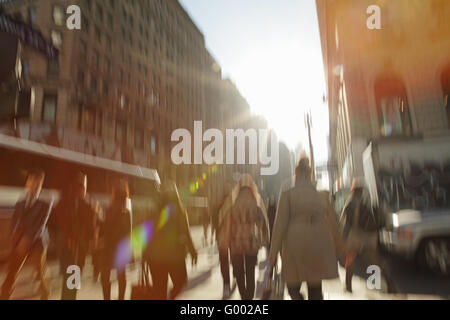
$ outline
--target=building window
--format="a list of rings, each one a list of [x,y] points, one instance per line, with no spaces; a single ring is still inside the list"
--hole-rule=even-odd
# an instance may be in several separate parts
[[[376,82],[375,89],[375,93],[379,118],[380,128],[380,132],[382,136],[393,136],[404,135],[408,136],[412,135],[412,125],[408,101],[405,88],[402,82],[396,78],[383,78]]]
[[[450,66],[448,66],[441,76],[441,82],[443,93],[443,98],[444,108],[446,112],[447,117],[449,126],[450,126],[450,104],[449,100],[450,92]]]
[[[108,23],[108,27],[112,28],[113,26],[113,18],[111,14],[108,14],[108,18],[107,19]]]
[[[93,65],[97,68],[99,68],[99,54],[97,52],[93,52],[93,56],[92,57],[93,61]]]
[[[34,7],[30,7],[29,9],[28,7],[28,23],[31,24],[35,24],[36,18],[36,9]]]
[[[84,88],[85,75],[84,71],[81,69],[79,69],[78,72],[78,82],[82,88],[83,86]]]
[[[105,64],[105,73],[110,73],[111,71],[111,61],[108,59],[106,59]]]
[[[116,142],[121,143],[126,143],[127,134],[126,129],[126,124],[120,121],[117,121],[116,123],[116,127],[115,136]]]
[[[42,121],[44,122],[55,123],[56,121],[57,98],[57,95],[53,94],[44,94],[43,104],[42,113]]]
[[[106,45],[108,50],[111,50],[112,48],[112,42],[111,37],[107,36],[106,37]]]
[[[92,7],[92,0],[85,0],[87,6],[91,11]]]
[[[101,32],[100,30],[96,25],[95,30],[95,36],[98,42],[101,43]]]
[[[96,79],[93,77],[91,77],[91,80],[90,87],[93,93],[94,91],[94,93],[97,92],[98,85]]]
[[[24,77],[28,75],[29,75],[29,62],[26,60],[22,60],[21,65],[22,63],[22,77]]]
[[[90,29],[90,23],[85,16],[83,16],[82,21],[83,26],[82,29],[86,34],[89,34],[90,32],[89,27]]]
[[[97,121],[96,132],[97,136],[102,136],[103,132],[103,117],[102,113],[99,113],[97,116]]]
[[[138,149],[144,149],[144,131],[141,129],[136,129],[135,134],[134,140],[135,144],[135,147]]]
[[[103,18],[104,16],[102,7],[97,3],[97,8],[96,6],[97,14],[97,15],[99,19],[99,21],[103,21]]]
[[[151,155],[155,155],[157,151],[157,145],[156,138],[155,136],[151,136],[150,141],[150,149]]]
[[[57,59],[50,59],[48,60],[47,69],[47,75],[51,77],[58,77],[59,73],[59,63]]]
[[[62,6],[56,5],[53,8],[53,20],[56,25],[63,25],[65,21],[65,14],[64,9]]]
[[[82,40],[80,42],[80,52],[81,56],[85,56],[87,53],[87,47],[86,43]]]
[[[107,96],[109,91],[108,84],[107,80],[105,79],[103,82],[103,92],[104,96]]]
[[[92,111],[94,110],[86,109],[85,109],[83,113],[83,121],[84,125],[83,126],[84,131],[91,134],[95,134],[95,127],[96,121],[95,112]]]
[[[62,36],[61,32],[54,30],[52,30],[51,33],[51,39],[53,46],[54,46],[59,49],[61,48],[62,44]]]

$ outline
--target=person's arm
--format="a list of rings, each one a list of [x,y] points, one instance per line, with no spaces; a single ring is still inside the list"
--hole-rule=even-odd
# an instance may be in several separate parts
[[[182,233],[181,231],[182,242],[186,245],[193,260],[193,263],[196,264],[197,260],[197,250],[196,250],[190,233],[189,224],[187,213],[185,210],[180,210],[180,214]]]
[[[347,238],[349,234],[352,223],[353,217],[353,212],[352,203],[350,202],[344,206],[339,223],[343,230],[343,234],[344,238]]]
[[[347,250],[346,243],[340,231],[337,218],[333,208],[330,202],[326,198],[325,200],[327,203],[327,211],[326,216],[328,227],[332,236],[338,258],[340,261],[344,261],[347,254]]]
[[[272,239],[269,257],[271,265],[275,265],[277,260],[278,254],[281,251],[283,239],[286,233],[289,222],[289,215],[290,217],[289,209],[288,192],[281,192],[278,208],[276,213],[274,225],[272,233]]]
[[[40,226],[38,226],[38,232],[37,232],[34,240],[43,236],[44,232],[46,232],[47,228],[48,221],[51,215],[53,207],[53,200],[51,200],[50,203],[48,203],[42,202],[44,212],[45,212],[44,216],[41,222]]]
[[[270,239],[269,223],[267,215],[264,212],[262,208],[258,207],[257,206],[259,221],[259,226],[262,230],[262,236],[263,244],[268,244]]]
[[[23,208],[20,202],[16,204],[11,220],[11,230],[10,228],[11,236],[14,244],[19,238],[22,231],[21,220],[23,213]]]

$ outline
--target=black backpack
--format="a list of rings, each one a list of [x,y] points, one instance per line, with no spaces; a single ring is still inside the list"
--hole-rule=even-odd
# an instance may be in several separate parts
[[[375,217],[374,212],[372,208],[367,206],[361,201],[359,203],[359,217],[358,226],[363,230],[369,232],[371,232],[379,230],[379,225],[377,220]]]

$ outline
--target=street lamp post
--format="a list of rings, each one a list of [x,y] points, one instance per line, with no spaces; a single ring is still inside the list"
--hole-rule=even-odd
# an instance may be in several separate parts
[[[305,123],[308,131],[308,135],[310,152],[310,158],[312,174],[312,181],[314,182],[316,181],[315,172],[315,165],[313,147],[311,133],[312,121],[311,114],[309,111],[305,116]]]

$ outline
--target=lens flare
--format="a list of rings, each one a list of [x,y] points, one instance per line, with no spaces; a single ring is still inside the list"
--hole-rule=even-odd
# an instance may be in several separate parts
[[[173,208],[173,206],[170,202],[163,210],[161,213],[160,218],[158,224],[158,230],[165,226],[166,225],[170,218],[172,214]]]
[[[115,257],[114,261],[114,265],[118,271],[123,271],[131,260],[132,255],[130,241],[129,239],[123,239],[119,244],[117,248]]]
[[[133,229],[131,235],[131,240],[127,238],[122,240],[119,244],[117,248],[114,262],[114,266],[119,270],[124,270],[129,262],[131,262],[132,258],[138,259],[142,257],[142,254],[148,245],[151,241],[153,237],[154,227],[153,222],[147,221]]]
[[[134,258],[141,258],[143,253],[147,246],[150,242],[153,236],[153,222],[148,221],[137,227],[133,230],[131,238],[132,252]]]

